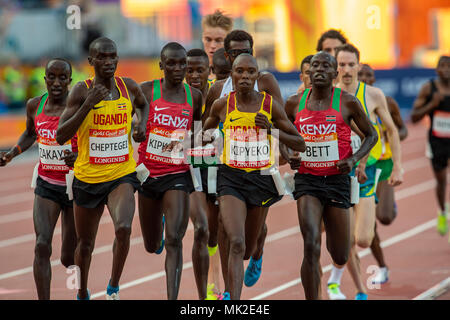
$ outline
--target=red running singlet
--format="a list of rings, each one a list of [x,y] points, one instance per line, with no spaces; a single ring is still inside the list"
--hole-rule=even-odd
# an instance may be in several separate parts
[[[47,105],[48,97],[48,93],[45,93],[41,98],[35,117],[35,128],[37,136],[37,140],[39,147],[39,162],[38,173],[40,177],[50,183],[58,185],[66,185],[65,176],[70,169],[61,158],[64,156],[64,150],[77,152],[76,137],[62,145],[59,145],[56,140],[56,133],[60,117],[54,116],[47,116],[45,113],[45,106]]]
[[[351,139],[351,130],[350,126],[346,124],[340,112],[341,98],[341,89],[337,88],[333,88],[333,94],[331,104],[329,109],[321,111],[315,111],[307,109],[307,102],[311,92],[310,88],[305,90],[300,100],[299,107],[294,124],[299,132],[305,140],[306,146],[305,152],[301,153],[301,165],[298,172],[304,174],[310,174],[320,176],[324,176],[341,174],[335,165],[338,161],[352,156]]]
[[[161,150],[173,140],[183,141],[188,136],[191,129],[193,117],[193,111],[192,94],[189,86],[184,82],[186,96],[185,103],[174,103],[164,100],[162,93],[161,80],[154,80],[153,85],[153,96],[149,108],[149,115],[146,130],[146,140],[140,144],[138,151],[139,155],[138,165],[143,162],[150,172],[150,177],[156,177],[189,171],[189,167],[183,150],[178,151],[175,149],[171,152]]]

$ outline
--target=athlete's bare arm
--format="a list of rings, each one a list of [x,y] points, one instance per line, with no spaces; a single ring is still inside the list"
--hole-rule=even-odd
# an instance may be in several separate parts
[[[379,89],[371,86],[367,86],[367,92],[370,96],[371,100],[375,102],[376,106],[374,110],[376,114],[380,119],[385,126],[387,135],[387,139],[391,147],[392,152],[393,168],[391,176],[389,179],[389,183],[394,186],[401,184],[403,181],[403,171],[401,161],[401,148],[399,136],[397,128],[394,123],[388,109],[385,96],[383,92]]]
[[[376,143],[379,138],[375,129],[372,125],[369,119],[363,110],[362,106],[357,98],[343,91],[342,94],[342,102],[341,104],[342,108],[341,112],[345,122],[350,126],[352,119],[364,137],[360,149],[349,158],[341,160],[337,164],[337,168],[344,174],[348,174],[356,163],[367,155]]]
[[[203,113],[202,120],[203,124],[205,124],[205,122],[208,117],[213,104],[219,97],[220,99],[220,94],[222,90],[224,84],[226,80],[224,79],[215,82],[208,91],[205,104],[205,112]]]
[[[133,139],[137,142],[145,141],[146,127],[148,117],[149,109],[149,105],[139,85],[133,80],[129,78],[123,78],[127,88],[130,95],[130,99],[132,102],[133,110],[133,114],[136,113],[136,121],[134,125]]]
[[[285,111],[288,118],[292,123],[294,123],[298,109],[300,100],[302,95],[302,93],[296,93],[298,94],[291,95],[287,100],[285,106]]]
[[[430,113],[439,106],[441,100],[443,99],[442,95],[437,92],[434,93],[431,100],[427,103],[428,98],[431,93],[431,83],[427,81],[421,88],[418,95],[413,104],[413,109],[411,113],[411,119],[413,123],[416,123],[422,119],[426,115]]]
[[[37,109],[40,101],[40,97],[36,97],[28,100],[26,106],[26,111],[27,115],[26,122],[26,128],[18,140],[17,144],[21,150],[19,150],[15,145],[9,152],[0,152],[0,166],[5,166],[9,162],[16,156],[22,152],[23,152],[33,145],[36,140],[36,135],[35,124],[34,122]]]
[[[272,73],[268,72],[260,72],[260,76],[258,79],[258,88],[260,92],[264,91],[271,95],[279,104],[283,105],[284,103],[278,83],[276,79]]]
[[[92,108],[98,103],[106,98],[111,93],[103,84],[97,84],[87,89],[87,88],[84,82],[78,82],[72,90],[71,90],[67,99],[67,104],[60,118],[56,136],[57,142],[61,145],[73,137]]]
[[[153,99],[153,82],[155,81],[145,81],[140,84],[141,91],[142,91],[144,96],[150,105]]]
[[[408,132],[407,128],[401,116],[400,109],[397,102],[391,97],[387,96],[386,95],[386,99],[389,111],[394,122],[394,123],[398,129],[398,130],[400,141],[402,141],[407,138]]]

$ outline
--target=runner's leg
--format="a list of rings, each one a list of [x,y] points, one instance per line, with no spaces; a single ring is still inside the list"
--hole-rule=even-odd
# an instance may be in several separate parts
[[[129,250],[132,221],[134,216],[135,206],[134,187],[128,183],[122,183],[111,192],[108,196],[108,200],[107,205],[114,224],[115,232],[115,238],[113,246],[113,262],[110,282],[110,286],[117,288]]]
[[[78,297],[84,300],[87,296],[87,287],[89,270],[96,237],[101,216],[102,216],[104,208],[103,203],[96,208],[92,209],[80,207],[76,205],[74,200],[74,208],[75,226],[78,240],[75,252],[75,263],[80,269],[80,287],[78,291]]]
[[[319,295],[320,277],[320,262],[321,240],[321,223],[322,219],[323,205],[318,198],[308,195],[302,195],[297,201],[297,208],[299,223],[304,242],[304,256],[301,268],[301,278],[305,294],[305,298],[309,300],[314,299],[318,299]]]
[[[74,264],[74,255],[77,244],[77,237],[75,227],[74,215],[74,211],[72,207],[66,207],[62,210],[61,223],[62,235],[61,258],[61,262],[66,268]]]
[[[179,190],[170,190],[165,192],[162,202],[162,206],[166,221],[166,237],[165,241],[166,255],[165,267],[166,273],[167,295],[169,300],[173,300],[177,299],[181,278],[183,261],[182,250],[182,243],[187,227],[189,220],[189,195],[187,192]]]
[[[194,241],[192,251],[192,257],[193,267],[198,293],[199,299],[202,300],[206,299],[209,262],[209,255],[207,247],[209,235],[207,213],[208,208],[207,207],[206,195],[202,192],[193,192],[190,196],[190,217],[194,226]]]
[[[232,300],[238,300],[240,299],[243,282],[244,269],[243,266],[243,261],[246,249],[245,246],[245,224],[247,213],[247,208],[245,202],[231,195],[226,195],[219,197],[220,213],[224,229],[229,242],[229,252],[220,259],[228,262],[225,284],[225,290],[229,292]]]
[[[35,252],[33,267],[34,278],[37,290],[38,298],[41,300],[45,299],[46,300],[50,299],[50,292],[51,272],[50,257],[52,253],[52,240],[55,226],[57,222],[61,208],[59,204],[51,200],[35,195],[33,211],[33,220],[36,237]]]

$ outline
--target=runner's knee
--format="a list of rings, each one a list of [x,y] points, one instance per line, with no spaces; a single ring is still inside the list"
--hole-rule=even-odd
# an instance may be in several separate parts
[[[35,247],[35,253],[36,257],[41,258],[48,258],[51,256],[52,252],[52,250],[51,241],[39,236],[37,239]]]
[[[305,259],[308,259],[314,261],[318,261],[320,257],[321,246],[319,241],[318,241],[316,237],[311,236],[307,236],[304,240],[304,253]]]
[[[371,244],[373,239],[373,235],[372,237],[368,236],[363,236],[365,237],[361,237],[357,239],[356,238],[356,243],[359,247],[363,248],[367,248],[370,247]]]
[[[244,256],[245,252],[245,243],[244,238],[239,236],[235,236],[235,237],[230,238],[230,252],[235,255],[240,255]]]
[[[121,242],[128,241],[130,237],[131,233],[131,226],[123,225],[121,226],[120,226],[116,229],[115,234],[117,241]]]
[[[194,241],[196,242],[207,243],[209,236],[209,232],[208,228],[206,224],[196,224],[194,228]]]
[[[62,265],[67,268],[70,266],[75,264],[74,261],[74,253],[72,252],[61,252],[61,256],[60,260]]]
[[[79,244],[79,254],[84,257],[90,256],[92,253],[94,249],[94,241],[90,239],[80,239]]]

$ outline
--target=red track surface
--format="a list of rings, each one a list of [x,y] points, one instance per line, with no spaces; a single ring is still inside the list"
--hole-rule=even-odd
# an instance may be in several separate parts
[[[410,135],[402,144],[405,182],[395,190],[399,213],[393,224],[387,227],[379,225],[380,238],[385,241],[384,256],[390,270],[390,281],[377,289],[368,290],[369,299],[412,299],[450,276],[450,245],[447,241],[448,236],[442,237],[436,231],[436,220],[437,204],[434,192],[434,180],[429,161],[425,156],[425,145],[426,127],[409,125]],[[0,170],[0,300],[37,299],[32,270],[35,238],[32,219],[33,191],[29,188],[34,162],[12,164]],[[243,287],[242,299],[304,299],[303,287],[299,281],[301,264],[303,257],[303,243],[298,224],[295,201],[287,197],[270,209],[267,222],[269,232],[264,251],[262,277],[253,288]],[[133,224],[132,243],[121,281],[121,299],[166,299],[164,264],[165,255],[151,255],[146,253],[142,243],[137,212]],[[106,210],[98,234],[89,277],[89,287],[94,298],[104,299],[102,292],[106,287],[110,275],[112,260],[111,248],[114,235],[111,220]],[[56,264],[52,269],[52,299],[74,299],[76,292],[65,287],[69,275],[59,262],[61,239],[59,221],[53,240],[53,253],[51,260]],[[183,242],[184,267],[180,288],[179,299],[198,299],[191,261],[193,230],[190,224]],[[326,299],[326,285],[329,275],[330,257],[325,248],[323,239],[321,262],[324,269],[323,290]],[[376,264],[374,258],[365,251],[361,251],[361,267],[364,282],[372,275],[365,272],[369,266]],[[341,290],[352,300],[356,292],[347,270],[342,278]],[[450,299],[450,292],[448,291],[437,299]]]

